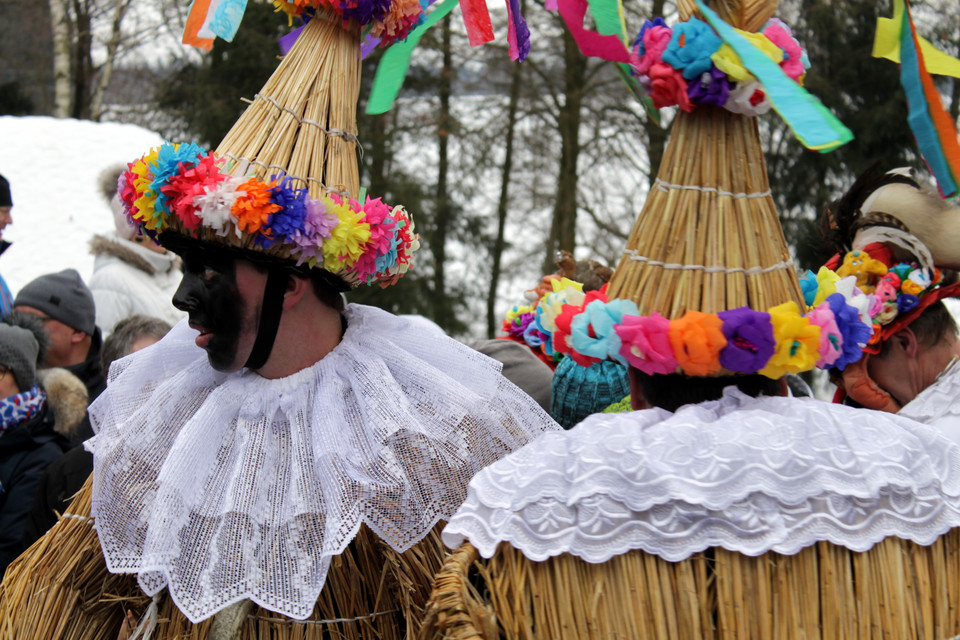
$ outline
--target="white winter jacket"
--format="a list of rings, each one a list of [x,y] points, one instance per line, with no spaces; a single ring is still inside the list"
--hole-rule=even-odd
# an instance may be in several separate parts
[[[178,256],[169,252],[161,254],[111,233],[107,235],[97,235],[90,241],[91,252],[96,256],[93,275],[88,285],[93,294],[96,308],[96,322],[106,338],[118,321],[134,314],[141,314],[162,319],[173,325],[186,315],[173,306],[172,299],[181,279]]]

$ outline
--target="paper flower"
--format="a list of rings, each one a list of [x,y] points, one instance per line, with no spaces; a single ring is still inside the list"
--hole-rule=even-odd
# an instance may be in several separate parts
[[[754,373],[764,367],[773,354],[776,346],[773,330],[769,313],[754,311],[747,307],[720,312],[718,316],[722,321],[722,332],[726,340],[726,346],[720,351],[719,362],[723,368],[733,372]]]
[[[195,197],[194,202],[196,215],[200,218],[204,226],[212,230],[219,236],[225,236],[236,220],[232,217],[232,208],[237,198],[245,196],[246,192],[239,189],[243,179],[230,177],[220,183],[204,186],[204,194]],[[239,228],[235,231],[239,237]]]
[[[621,341],[620,353],[629,365],[650,375],[675,373],[678,364],[669,339],[670,322],[655,311],[650,317],[625,316],[615,330]]]
[[[725,74],[712,65],[710,70],[700,75],[699,79],[695,78],[689,81],[687,93],[691,102],[695,104],[705,104],[722,107],[726,104],[731,86],[727,79]]]
[[[809,306],[817,306],[823,302],[828,297],[836,292],[836,283],[841,279],[835,272],[825,267],[821,267],[816,275],[817,287],[817,292],[813,302]]]
[[[680,72],[675,69],[668,64],[661,62],[656,62],[651,65],[648,73],[650,82],[649,93],[655,107],[660,108],[676,105],[688,112],[693,110],[693,105],[687,93],[687,84]]]
[[[818,289],[818,285],[817,276],[809,269],[799,278],[802,292],[804,298],[804,302],[808,307],[814,305]]]
[[[323,261],[323,246],[324,240],[331,237],[332,230],[339,224],[339,220],[334,213],[328,212],[324,201],[310,198],[306,198],[302,230],[296,231],[290,237],[290,241],[295,245],[292,251],[297,257],[298,266],[308,261],[312,265]]]
[[[572,323],[574,318],[582,312],[592,302],[596,300],[607,302],[606,295],[599,291],[591,291],[584,296],[582,305],[564,304],[560,313],[554,321],[556,327],[552,334],[552,342],[553,350],[558,353],[572,354],[573,348],[570,338],[573,328]]]
[[[783,52],[783,58],[780,65],[785,74],[793,80],[800,83],[806,71],[805,58],[803,50],[798,41],[793,37],[792,32],[787,25],[777,18],[772,18],[761,33]]]
[[[843,337],[829,304],[825,302],[808,312],[807,317],[811,325],[820,326],[820,341],[818,351],[820,357],[816,364],[817,368],[826,368],[833,365],[842,354]]]
[[[627,366],[626,360],[620,355],[621,341],[614,329],[615,325],[620,323],[625,315],[640,315],[635,302],[621,299],[608,302],[597,299],[585,306],[584,311],[573,319],[571,325],[570,343],[572,347],[571,355],[580,366],[588,366],[611,357]]]
[[[867,344],[872,334],[872,323],[865,323],[861,318],[858,309],[848,304],[842,293],[835,293],[828,297],[826,301],[834,315],[835,321],[842,338],[841,346],[842,352],[840,356],[832,365],[842,371],[849,363],[858,361],[862,356],[862,347]]]
[[[780,304],[769,310],[776,343],[775,352],[766,366],[758,373],[773,379],[777,379],[788,373],[796,373],[811,369],[819,359],[820,333],[820,326],[812,325],[808,319],[800,314],[799,309],[793,301]]]
[[[719,372],[722,368],[719,359],[720,351],[726,346],[727,342],[722,330],[722,320],[717,316],[697,311],[687,311],[682,317],[670,323],[670,341],[674,355],[679,365],[688,376],[704,376]]]
[[[537,349],[541,347],[543,340],[543,335],[538,331],[534,322],[532,322],[533,318],[533,314],[524,315],[524,330],[521,335],[525,343],[532,349]]]
[[[900,313],[905,313],[911,311],[919,305],[919,297],[915,295],[904,293],[897,300],[897,311]]]
[[[714,66],[711,59],[712,54],[720,48],[722,41],[707,24],[697,18],[692,18],[684,22],[680,23],[673,29],[670,40],[662,55],[662,60],[670,65],[675,69],[682,71],[683,77],[687,80],[691,80],[710,70]]]
[[[639,42],[635,50],[638,57],[635,72],[642,75],[649,75],[651,65],[662,62],[662,55],[669,44],[672,34],[672,30],[665,26],[660,19],[661,24],[654,23],[649,25],[645,23],[638,37]]]
[[[729,93],[725,108],[732,112],[748,116],[758,116],[767,113],[772,107],[769,98],[758,81],[738,82]]]
[[[324,268],[333,273],[352,267],[362,254],[370,236],[369,225],[363,222],[364,215],[362,211],[355,211],[349,204],[336,196],[331,196],[332,201],[327,210],[335,214],[339,221],[338,225],[332,230],[330,238],[324,242]]]
[[[268,224],[270,214],[279,210],[280,206],[272,202],[271,193],[274,183],[263,183],[255,179],[249,179],[237,188],[245,194],[235,200],[231,213],[235,217],[237,229],[250,235],[259,233],[264,226]]]

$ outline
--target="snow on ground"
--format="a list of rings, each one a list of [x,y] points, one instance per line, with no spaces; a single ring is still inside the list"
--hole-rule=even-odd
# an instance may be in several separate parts
[[[159,134],[134,125],[39,117],[21,117],[1,116],[0,121],[0,172],[11,184],[13,224],[4,230],[3,238],[13,243],[0,258],[0,272],[14,293],[37,276],[71,267],[76,268],[86,281],[92,276],[93,260],[88,244],[93,235],[110,231],[114,228],[112,213],[99,188],[99,174],[110,166],[134,160],[163,141]]]

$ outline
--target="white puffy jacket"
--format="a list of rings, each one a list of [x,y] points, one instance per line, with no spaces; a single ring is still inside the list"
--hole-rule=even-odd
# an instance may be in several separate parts
[[[173,306],[172,299],[181,279],[178,259],[174,253],[158,253],[112,233],[107,235],[97,235],[90,241],[91,252],[96,256],[93,275],[88,284],[93,294],[96,308],[96,323],[101,329],[105,337],[111,332],[116,322],[133,314],[141,314],[162,319],[173,325],[186,315]]]

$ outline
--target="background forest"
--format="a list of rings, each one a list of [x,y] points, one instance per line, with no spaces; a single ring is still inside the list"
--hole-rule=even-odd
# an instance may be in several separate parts
[[[661,110],[662,128],[631,98],[612,65],[581,56],[558,16],[536,0],[523,0],[533,48],[522,65],[508,60],[504,26],[494,44],[470,48],[457,10],[423,37],[394,110],[380,116],[360,115],[361,181],[369,193],[406,206],[414,215],[423,243],[416,269],[392,289],[355,292],[351,299],[433,319],[453,335],[494,335],[504,314],[543,273],[554,271],[553,256],[561,248],[614,266],[658,167],[674,112]],[[47,115],[140,124],[174,141],[192,140],[214,147],[277,66],[277,39],[290,29],[268,1],[252,0],[234,42],[217,42],[209,54],[178,45],[186,5],[167,0],[5,0],[0,7],[0,23],[10,25],[0,41],[0,115]],[[805,151],[773,112],[761,120],[770,181],[789,243],[803,269],[818,265],[814,215],[875,161],[885,168],[921,164],[906,122],[906,106],[895,63],[870,57],[877,17],[891,15],[890,2],[867,0],[781,0],[779,13],[808,51],[812,66],[804,84],[856,134],[853,142],[828,155]],[[912,2],[918,31],[946,53],[956,56],[960,45],[960,0]],[[635,32],[647,17],[672,17],[673,4],[662,0],[627,2],[627,26]],[[960,80],[938,79],[943,100],[956,122],[960,108]],[[381,51],[366,59],[361,102],[365,101]],[[491,3],[495,23],[506,14]]]

